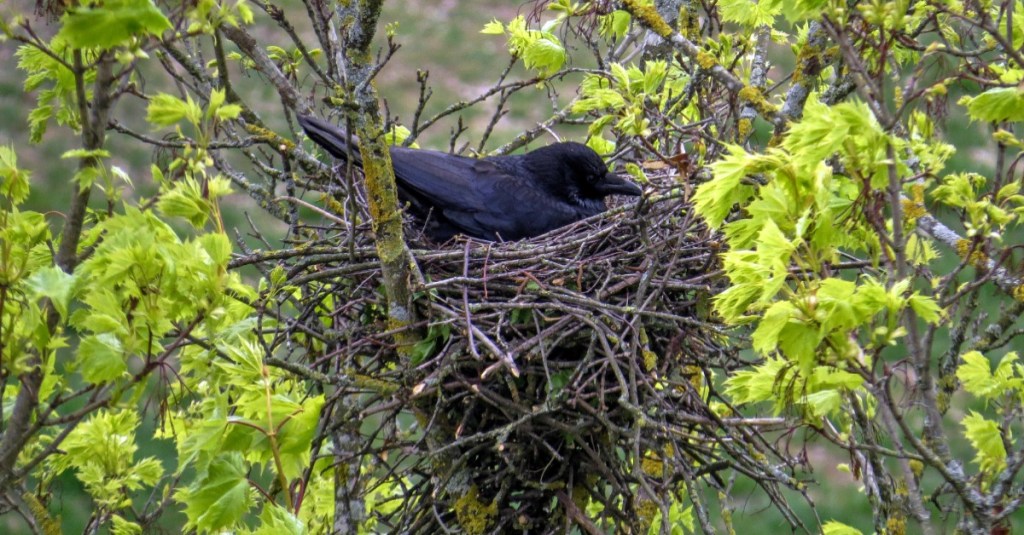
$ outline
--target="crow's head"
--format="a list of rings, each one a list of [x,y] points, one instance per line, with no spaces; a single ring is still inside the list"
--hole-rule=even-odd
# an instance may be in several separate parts
[[[599,155],[593,150],[585,145],[574,142],[559,142],[533,151],[526,154],[527,167],[544,182],[545,187],[552,193],[572,202],[601,201],[609,195],[623,195],[638,196],[643,193],[639,186],[612,173]]]

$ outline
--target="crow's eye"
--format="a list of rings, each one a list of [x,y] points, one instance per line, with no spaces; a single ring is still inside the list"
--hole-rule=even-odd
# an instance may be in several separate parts
[[[596,184],[600,181],[601,177],[601,175],[597,174],[590,174],[587,178],[587,182],[592,185]]]

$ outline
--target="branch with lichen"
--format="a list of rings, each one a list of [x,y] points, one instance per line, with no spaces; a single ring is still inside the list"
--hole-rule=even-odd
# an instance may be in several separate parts
[[[771,30],[769,26],[761,26],[756,31],[756,45],[751,69],[750,86],[762,92],[766,83],[769,68],[768,59],[768,48]],[[758,113],[757,109],[748,102],[741,109],[738,122],[738,135],[740,140],[746,140],[753,131],[753,122]]]
[[[642,24],[670,43],[678,50],[708,72],[711,77],[725,86],[729,92],[735,95],[744,103],[752,107],[767,121],[776,124],[782,120],[773,104],[768,102],[761,90],[754,86],[745,84],[712,56],[680,33],[674,30],[667,24],[654,7],[643,5],[636,0],[623,0],[623,6],[627,12]]]
[[[284,75],[279,68],[250,34],[241,27],[224,24],[220,29],[228,39],[235,43],[243,53],[255,63],[256,69],[267,77],[268,81],[274,86],[281,98],[286,108],[307,112],[310,108],[308,101],[302,97]]]
[[[811,92],[812,85],[811,80],[818,76],[825,64],[823,47],[827,41],[827,35],[819,22],[815,21],[810,24],[808,31],[807,40],[803,47],[799,50],[792,80],[780,112],[786,123],[797,120],[802,116],[805,103]],[[777,125],[776,134],[781,133],[781,128]]]
[[[993,282],[1002,290],[1018,301],[1024,301],[1024,281],[998,262],[972,247],[971,241],[962,237],[955,231],[945,225],[932,215],[926,213],[917,218],[917,227],[921,232],[957,252],[958,256],[966,260],[975,267],[986,272],[991,272]],[[904,205],[912,205],[913,201],[903,198]]]

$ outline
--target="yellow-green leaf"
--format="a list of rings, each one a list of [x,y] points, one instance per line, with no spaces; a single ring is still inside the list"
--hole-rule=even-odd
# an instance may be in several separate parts
[[[1024,120],[1024,91],[1015,86],[1013,87],[1003,87],[990,89],[975,97],[964,96],[958,103],[965,106],[969,115],[973,119],[988,122],[1002,122],[1006,121],[1015,122]]]
[[[857,529],[842,523],[833,520],[825,523],[822,527],[822,531],[823,535],[863,535],[861,531]]]
[[[970,442],[976,453],[974,461],[986,475],[993,476],[1003,470],[1006,466],[1006,453],[999,427],[997,423],[986,419],[979,413],[971,411],[969,415],[963,419],[962,423],[965,429],[965,436]]]
[[[494,35],[501,35],[505,33],[504,25],[498,20],[495,19],[485,24],[480,33]]]
[[[124,44],[133,37],[143,35],[158,35],[172,27],[169,21],[151,0],[106,0],[100,4],[69,9],[63,18],[63,26],[57,35],[74,48],[84,48],[95,47],[107,49]]]

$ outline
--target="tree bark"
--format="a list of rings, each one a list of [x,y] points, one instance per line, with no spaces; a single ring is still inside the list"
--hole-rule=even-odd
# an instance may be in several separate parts
[[[416,322],[416,315],[413,300],[413,283],[420,273],[404,240],[403,224],[389,147],[386,141],[375,88],[372,83],[374,62],[370,47],[382,6],[382,0],[371,0],[363,2],[339,2],[329,26],[334,34],[334,21],[340,21],[341,46],[333,49],[336,71],[342,74],[344,85],[338,97],[352,103],[348,113],[360,151],[377,251],[380,261],[384,286],[387,293],[389,329],[395,332],[394,339],[399,355],[406,356],[420,339],[419,333],[408,327]],[[341,396],[335,409],[332,438],[336,451],[336,480],[334,531],[338,533],[354,533],[365,518],[359,457],[364,441],[359,432],[359,425],[351,420],[357,401],[354,396]],[[331,42],[336,43],[337,39],[332,35]]]

